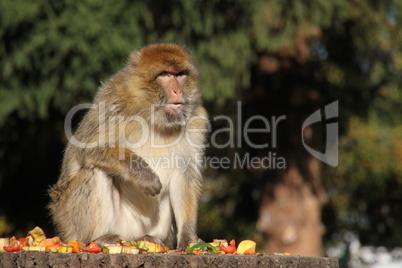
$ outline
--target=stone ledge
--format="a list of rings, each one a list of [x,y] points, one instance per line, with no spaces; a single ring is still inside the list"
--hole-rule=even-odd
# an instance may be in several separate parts
[[[12,253],[0,252],[0,267],[5,267],[9,268],[14,267],[52,267],[56,268],[71,267],[147,267],[206,267],[210,268],[217,267],[245,267],[250,268],[255,267],[288,268],[334,268],[338,267],[338,260],[335,258],[311,257],[301,256],[283,256],[273,255],[257,256],[223,255],[212,255],[166,254],[141,254],[137,255],[127,254],[114,254],[68,253],[32,252],[18,252]]]

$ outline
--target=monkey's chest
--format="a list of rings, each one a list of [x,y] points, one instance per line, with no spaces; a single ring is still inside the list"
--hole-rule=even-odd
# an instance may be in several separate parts
[[[175,151],[171,150],[167,151],[162,151],[160,150],[156,152],[154,151],[148,151],[148,155],[142,154],[142,157],[149,166],[159,177],[163,186],[167,186],[171,180],[178,179],[184,175],[186,171],[192,163],[192,158],[188,157],[184,154],[180,153],[180,151]]]
[[[137,188],[133,185],[123,182],[119,187],[115,194],[119,215],[116,220],[116,229],[123,234],[129,234],[133,230],[137,230],[140,235],[151,235],[159,238],[163,241],[169,237],[173,219],[171,203],[171,195],[181,195],[180,190],[175,186],[182,184],[179,182],[184,180],[186,175],[186,171],[191,163],[193,158],[186,158],[186,154],[182,152],[179,147],[175,149],[169,148],[152,148],[144,146],[140,148],[133,148],[132,150],[145,161],[148,165],[158,176],[162,185],[162,191],[156,196],[150,196],[143,193],[141,189]]]
[[[184,176],[186,172],[194,166],[197,154],[197,150],[186,141],[185,137],[180,137],[173,139],[167,139],[163,137],[153,137],[151,136],[143,146],[136,148],[129,148],[132,150],[144,160],[149,166],[160,178],[162,185],[168,185],[171,180],[177,178]]]

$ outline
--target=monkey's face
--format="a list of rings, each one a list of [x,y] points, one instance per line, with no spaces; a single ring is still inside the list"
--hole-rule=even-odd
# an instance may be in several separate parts
[[[188,88],[188,80],[190,79],[187,71],[178,72],[171,68],[167,68],[163,71],[156,77],[156,82],[159,91],[162,92],[160,101],[159,103],[160,107],[155,107],[162,116],[163,113],[168,123],[172,124],[179,124],[183,125],[187,121],[187,117],[191,110],[189,109],[190,103],[188,94],[190,90]]]
[[[169,130],[177,129],[186,124],[192,113],[196,105],[200,105],[200,96],[196,85],[198,73],[191,61],[190,57],[187,52],[178,46],[170,44],[160,44],[148,47],[136,55],[138,63],[135,66],[137,73],[143,82],[140,88],[145,91],[146,99],[145,103],[151,102],[152,109],[151,118],[152,122],[157,128]]]

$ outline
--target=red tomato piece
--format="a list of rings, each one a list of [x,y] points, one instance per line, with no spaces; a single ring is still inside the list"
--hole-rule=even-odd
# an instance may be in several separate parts
[[[26,242],[26,238],[21,238],[17,240],[21,242],[21,246],[27,246]]]
[[[230,242],[230,244],[226,247],[222,245],[220,246],[221,250],[228,254],[233,254],[235,253],[237,249],[236,248],[235,241],[233,238]]]
[[[21,246],[16,243],[15,243],[11,246],[4,246],[3,249],[7,252],[14,252],[22,250]]]

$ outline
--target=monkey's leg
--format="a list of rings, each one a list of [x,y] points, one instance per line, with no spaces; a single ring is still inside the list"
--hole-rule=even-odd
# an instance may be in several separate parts
[[[162,186],[159,178],[149,166],[141,157],[125,147],[104,148],[96,147],[98,148],[85,149],[85,155],[83,158],[86,166],[96,167],[104,171],[108,174],[114,177],[119,177],[125,180],[133,183],[146,194],[149,195],[154,196],[160,193]],[[123,158],[119,159],[122,154],[120,150],[123,150]]]
[[[52,201],[49,206],[59,234],[63,240],[79,240],[86,244],[98,237],[108,232],[109,226],[113,225],[114,219],[107,216],[108,212],[113,210],[113,202],[111,184],[111,179],[104,174],[104,172],[96,168],[80,168],[76,174],[72,177],[61,180],[50,189]]]
[[[173,228],[172,224],[174,219],[173,216],[173,212],[169,196],[164,192],[158,196],[158,207],[154,215],[158,216],[152,220],[154,220],[151,229],[147,232],[147,236],[143,237],[143,239],[147,240],[152,242],[163,243],[173,249],[174,244],[173,242],[174,238],[173,233]]]
[[[173,208],[176,225],[178,233],[177,234],[177,248],[180,250],[185,250],[189,243],[193,242],[197,242],[197,225],[198,203],[200,195],[201,187],[201,179],[193,177],[194,178],[181,177],[181,182],[171,183],[171,187],[175,189],[171,189],[171,203]]]

